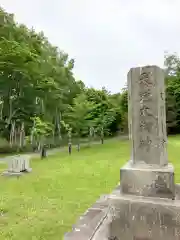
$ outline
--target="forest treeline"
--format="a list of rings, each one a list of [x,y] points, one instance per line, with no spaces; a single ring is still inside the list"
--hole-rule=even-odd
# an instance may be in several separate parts
[[[24,149],[27,143],[31,146],[39,146],[44,142],[57,147],[64,138],[71,140],[76,139],[87,138],[91,141],[95,136],[100,138],[103,141],[104,136],[114,135],[118,132],[122,132],[127,133],[127,111],[128,107],[127,100],[127,89],[125,88],[119,93],[113,94],[104,88],[97,90],[93,88],[87,88],[83,82],[74,78],[73,69],[75,62],[68,54],[51,44],[42,32],[37,33],[34,29],[28,29],[25,25],[16,23],[13,15],[6,12],[0,7],[0,132],[1,138],[5,139],[8,143],[8,149]],[[167,127],[169,133],[178,133],[180,130],[180,60],[176,54],[165,56],[166,90]],[[0,151],[6,151],[7,146],[2,149],[0,145]]]

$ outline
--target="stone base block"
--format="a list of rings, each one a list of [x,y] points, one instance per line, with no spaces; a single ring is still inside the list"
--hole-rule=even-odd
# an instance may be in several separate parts
[[[32,168],[28,168],[30,169],[26,169],[25,171],[18,172],[4,171],[2,174],[2,175],[7,176],[17,177],[21,176],[25,173],[29,173],[32,172]]]
[[[176,200],[152,198],[140,197],[130,195],[126,195],[122,194],[118,191],[110,196],[110,206],[111,210],[108,214],[111,216],[112,220],[109,226],[109,235],[106,239],[129,240],[180,240],[180,201]]]
[[[103,197],[100,199],[84,214],[73,228],[71,232],[66,234],[64,239],[67,240],[179,240],[180,238],[180,185],[175,185],[176,189],[176,195],[175,200],[152,198],[121,194],[119,186],[113,191],[111,195]]]
[[[24,171],[21,172],[24,173],[28,173],[32,172],[32,168],[27,168],[29,169],[25,169]]]
[[[18,177],[22,175],[22,172],[16,172],[4,171],[2,174],[2,175],[7,176]]]
[[[125,194],[129,194],[139,196],[150,197],[154,197],[165,198],[174,199],[175,195],[174,174],[174,169],[172,165],[170,164],[161,168],[157,166],[144,164],[133,164],[130,160],[120,171],[121,192]]]
[[[103,223],[106,218],[108,210],[109,210],[108,196],[104,195],[106,196],[103,196],[90,208],[85,213],[79,220],[76,225],[73,226],[72,231],[66,234],[64,238],[64,240],[87,240],[94,239],[93,237],[97,231]],[[103,240],[102,237],[101,240]]]

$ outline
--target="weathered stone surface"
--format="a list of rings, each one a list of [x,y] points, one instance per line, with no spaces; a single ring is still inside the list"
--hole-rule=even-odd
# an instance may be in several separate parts
[[[121,170],[121,192],[127,194],[154,197],[168,198],[173,199],[175,194],[174,179],[174,173],[173,166],[168,163],[166,144],[167,144],[166,124],[165,107],[164,76],[163,70],[156,66],[147,66],[140,68],[132,68],[128,74],[128,110],[129,134],[132,145],[132,151],[131,160]]]
[[[110,236],[115,238],[119,240],[123,239],[130,240],[134,238],[137,239],[170,240],[171,239],[177,240],[180,239],[180,201],[176,200],[140,197],[121,194],[117,191],[116,194],[110,196],[112,209],[111,214],[113,220],[110,224],[110,228],[109,232]]]
[[[95,233],[92,239],[93,240],[114,240],[110,238],[110,229],[109,227],[112,220],[112,218],[110,214],[108,214],[104,220]]]
[[[92,239],[97,230],[98,230],[104,221],[106,219],[109,208],[108,197],[106,196],[102,196],[92,207],[88,209],[84,215],[80,217],[80,218],[76,225],[73,226],[72,231],[66,234],[64,238],[66,240],[88,240]]]
[[[167,142],[166,128],[165,109],[164,78],[163,70],[156,66],[148,66],[141,68],[135,68],[131,69],[128,75],[128,87],[129,135],[132,142],[132,159],[121,170],[121,185],[117,187],[109,197],[110,198],[95,204],[96,208],[90,208],[79,222],[73,229],[73,231],[66,236],[65,240],[154,240],[180,240],[180,185],[174,185],[174,170],[172,165],[168,163],[166,146]]]
[[[6,170],[6,172],[5,170],[2,174],[3,176],[14,177],[18,177],[22,175],[22,172],[10,172]]]
[[[176,185],[176,195],[175,200],[155,198],[145,198],[122,194],[120,184],[109,196],[104,196],[99,200],[84,214],[73,228],[72,232],[67,234],[64,239],[67,240],[122,240],[145,240],[169,240],[171,239],[176,240],[180,239],[180,190],[180,185]],[[103,210],[103,213],[100,218],[100,211],[92,211],[99,209]],[[169,228],[167,230],[167,223]]]
[[[167,198],[174,199],[175,195],[174,174],[174,169],[172,165],[173,164],[169,164],[160,168],[158,165],[156,167],[151,165],[140,163],[133,164],[132,160],[131,162],[130,160],[120,171],[121,193],[128,194],[143,196]]]
[[[128,76],[128,111],[129,135],[132,142],[132,158],[133,162],[144,162],[148,164],[156,164],[163,165],[167,164],[167,156],[166,145],[167,141],[166,128],[165,103],[164,80],[164,75],[163,70],[156,66],[146,66],[141,68],[133,68],[129,71]]]
[[[4,173],[3,171],[3,175],[8,176],[21,176],[23,172],[27,172],[28,173],[32,171],[32,169],[30,167],[30,157],[29,155],[25,155],[19,156],[21,155],[17,155],[12,157],[8,160],[8,171],[7,169]]]
[[[19,156],[21,155],[16,155],[9,159],[8,164],[8,171],[11,172],[22,172],[28,170],[30,168],[29,165],[30,156],[29,155],[25,155]]]
[[[175,198],[176,200],[180,200],[180,184],[175,184]]]

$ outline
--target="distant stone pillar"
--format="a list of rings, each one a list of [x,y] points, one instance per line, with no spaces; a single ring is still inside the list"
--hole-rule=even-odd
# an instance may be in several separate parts
[[[128,109],[129,131],[129,136],[132,142],[132,157],[133,163],[143,162],[149,164],[154,164],[162,166],[168,164],[167,152],[166,145],[167,141],[166,124],[165,102],[164,79],[164,73],[162,69],[156,66],[147,66],[140,68],[141,67],[131,69],[128,74]]]
[[[18,176],[22,175],[23,172],[27,172],[28,173],[32,171],[32,169],[30,167],[30,156],[28,155],[15,155],[17,156],[13,156],[8,159],[8,170],[4,171],[3,174],[3,175],[10,176]]]

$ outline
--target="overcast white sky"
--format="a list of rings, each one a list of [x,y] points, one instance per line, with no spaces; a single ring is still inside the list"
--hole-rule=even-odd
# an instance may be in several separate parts
[[[29,1],[23,0],[0,0],[0,5],[7,11],[15,14],[16,20],[25,24],[29,27],[33,26],[38,31],[42,30],[52,43],[69,54],[71,58],[75,58],[75,67],[74,71],[76,78],[84,81],[86,85],[98,88],[104,86],[113,92],[118,92],[125,86],[127,73],[131,67],[140,66],[148,64],[163,66],[164,51],[175,52],[180,53],[180,13],[179,15],[180,4],[180,0],[50,0],[33,0]]]

